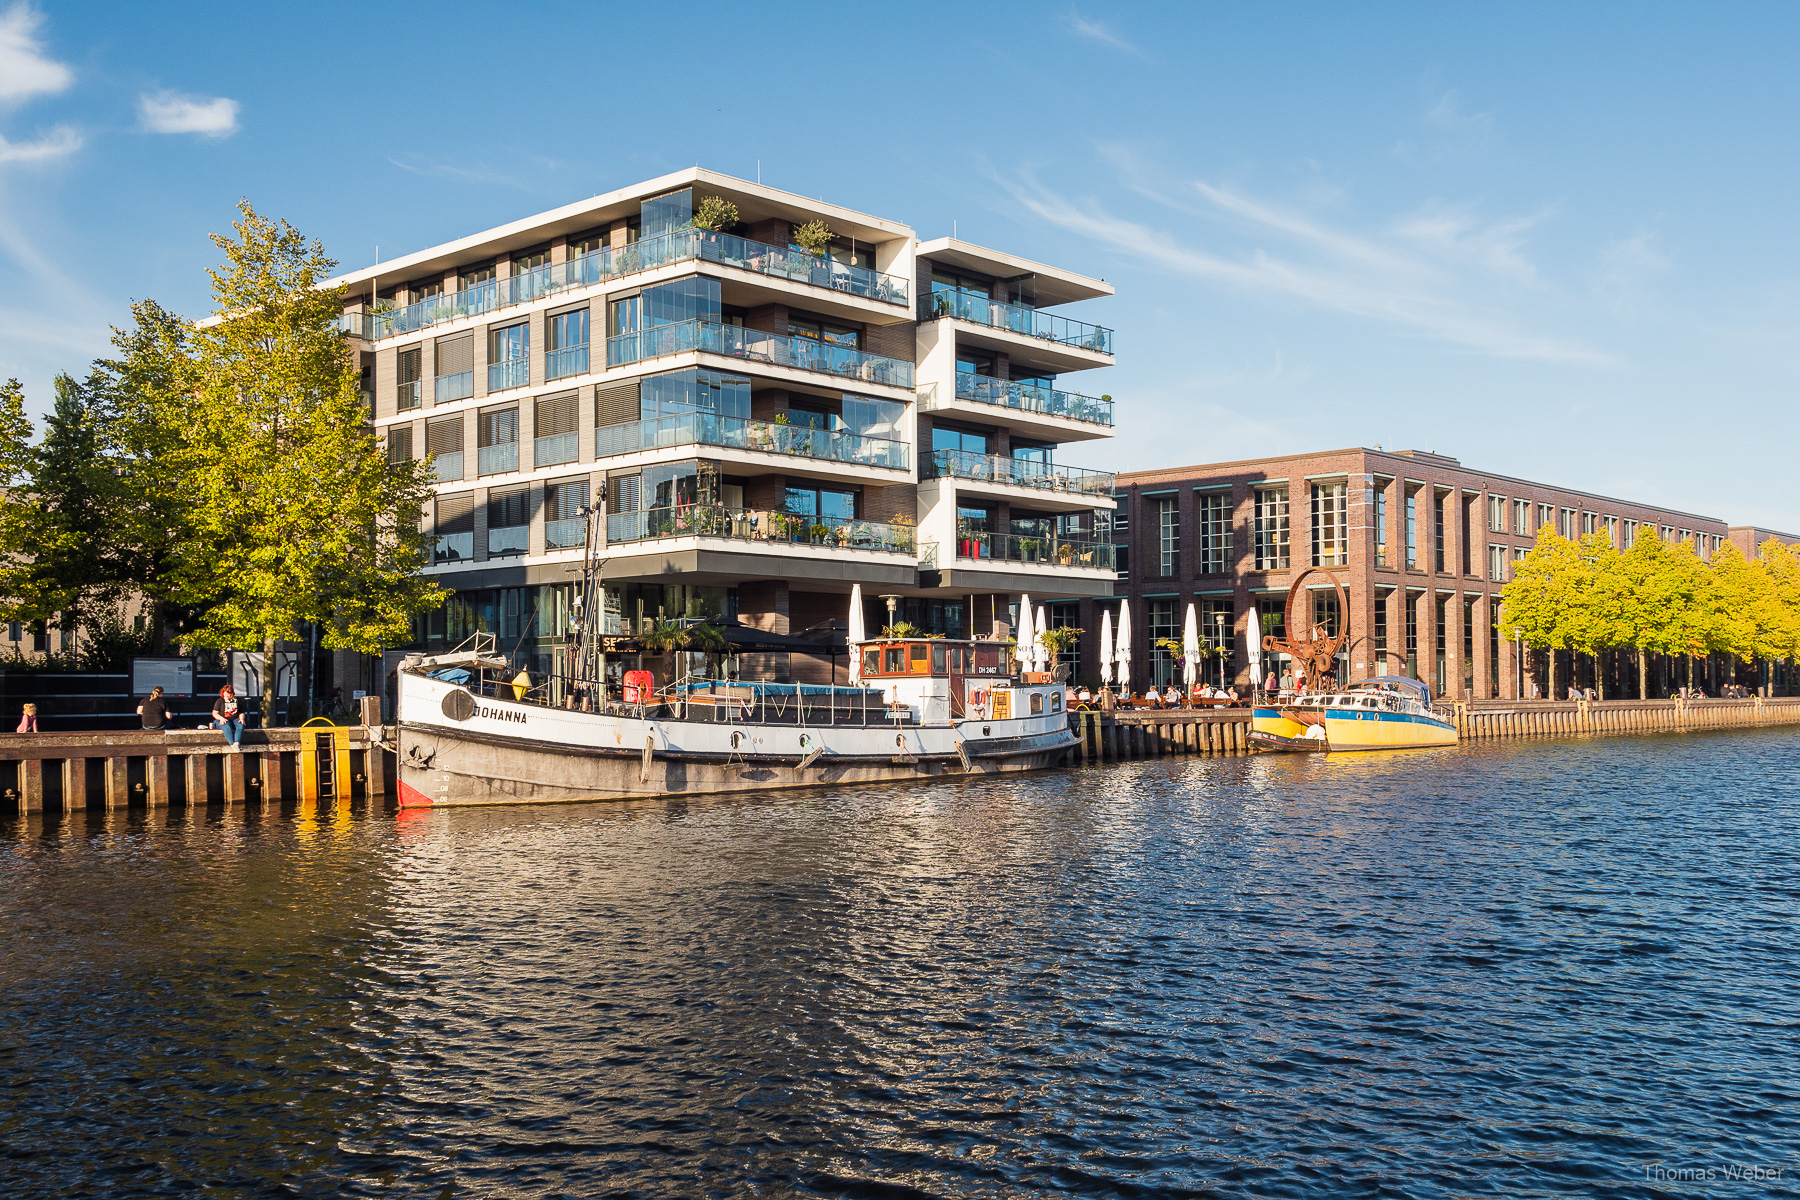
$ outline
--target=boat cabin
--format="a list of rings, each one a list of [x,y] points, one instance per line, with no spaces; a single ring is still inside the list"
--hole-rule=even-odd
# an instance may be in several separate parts
[[[882,691],[890,705],[908,708],[924,723],[952,720],[1001,720],[1063,713],[1065,688],[1060,684],[1021,684],[1015,671],[1014,646],[1008,642],[930,638],[926,639],[875,639],[857,643],[863,686]]]
[[[1012,674],[1012,647],[1010,643],[935,639],[902,639],[859,643],[864,680],[917,676],[948,677],[966,675],[1008,676]]]

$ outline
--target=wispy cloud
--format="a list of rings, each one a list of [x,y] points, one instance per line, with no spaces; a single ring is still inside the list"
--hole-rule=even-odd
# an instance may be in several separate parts
[[[0,135],[0,163],[39,161],[65,156],[79,150],[84,141],[75,129],[66,125],[58,125],[34,141],[22,142],[12,142]]]
[[[43,17],[29,3],[19,2],[0,15],[0,102],[17,103],[35,96],[60,92],[72,82],[73,74],[69,67],[47,56],[37,36]]]
[[[1607,365],[1610,357],[1564,338],[1538,332],[1491,301],[1496,276],[1511,284],[1534,277],[1519,251],[1527,224],[1517,220],[1479,226],[1446,210],[1414,216],[1385,239],[1344,230],[1216,184],[1201,182],[1158,193],[1139,184],[1136,189],[1182,211],[1197,211],[1184,196],[1200,196],[1198,215],[1234,224],[1244,248],[1229,254],[1212,249],[1190,231],[1180,234],[1116,214],[1097,201],[1064,196],[1027,175],[1001,182],[1024,209],[1057,227],[1108,245],[1156,270],[1181,273],[1223,289],[1293,301],[1402,328],[1412,333],[1493,356]]]
[[[1652,305],[1654,282],[1672,270],[1673,262],[1661,248],[1659,235],[1653,230],[1644,229],[1630,237],[1613,241],[1602,248],[1596,268],[1591,277],[1592,292],[1618,317],[1630,319],[1643,315]]]
[[[1078,36],[1105,46],[1140,57],[1144,57],[1143,52],[1103,23],[1086,19],[1077,12],[1071,11],[1067,18],[1068,27]]]
[[[238,101],[222,97],[208,98],[181,95],[170,91],[140,95],[139,105],[142,127],[150,132],[166,134],[199,134],[211,137],[225,137],[238,130]]]
[[[442,162],[424,161],[415,156],[390,156],[388,161],[397,168],[416,175],[445,177],[478,183],[498,184],[527,190],[531,188],[516,175],[478,165],[473,166]]]

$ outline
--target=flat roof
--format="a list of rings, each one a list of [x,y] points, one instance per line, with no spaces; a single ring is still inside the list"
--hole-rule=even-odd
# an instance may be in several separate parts
[[[1115,289],[1105,281],[957,239],[945,237],[921,243],[917,250],[917,255],[948,266],[959,267],[1004,280],[1032,276],[1035,284],[1035,302],[1041,306],[1113,295]]]
[[[524,249],[554,237],[587,231],[602,223],[636,214],[642,199],[688,186],[703,186],[737,205],[742,220],[749,222],[776,217],[804,221],[823,216],[836,234],[874,243],[914,236],[910,226],[775,188],[725,175],[695,166],[511,222],[481,232],[332,277],[327,283],[353,285],[374,280],[399,280],[422,273],[445,270],[473,260]]]
[[[1652,503],[1617,498],[1581,490],[1468,467],[1455,458],[1431,452],[1389,451],[1365,447],[1348,447],[1337,449],[1146,471],[1117,473],[1116,484],[1122,486],[1148,481],[1160,482],[1190,478],[1198,474],[1248,470],[1267,465],[1343,455],[1360,455],[1392,459],[1393,472],[1400,476],[1408,468],[1442,468],[1501,482],[1568,494],[1617,506],[1651,510],[1669,515],[1731,527],[1721,518],[1677,510]]]

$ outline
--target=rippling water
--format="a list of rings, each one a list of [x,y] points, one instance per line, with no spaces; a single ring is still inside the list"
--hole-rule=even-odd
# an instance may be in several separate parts
[[[0,1191],[9,1196],[1014,1195],[1039,1191],[1132,1196],[1794,1195],[1800,1163],[1800,988],[1795,983],[1800,743],[1788,732],[1483,745],[1435,754],[1170,760],[1005,780],[643,803],[389,814],[82,815],[0,825]],[[1658,1183],[1657,1170],[1786,1168],[1775,1182]]]

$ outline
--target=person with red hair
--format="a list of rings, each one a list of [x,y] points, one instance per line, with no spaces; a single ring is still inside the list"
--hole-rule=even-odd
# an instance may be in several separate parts
[[[212,710],[214,724],[221,726],[229,752],[242,752],[239,744],[244,728],[244,724],[233,686],[228,683],[221,688]]]

